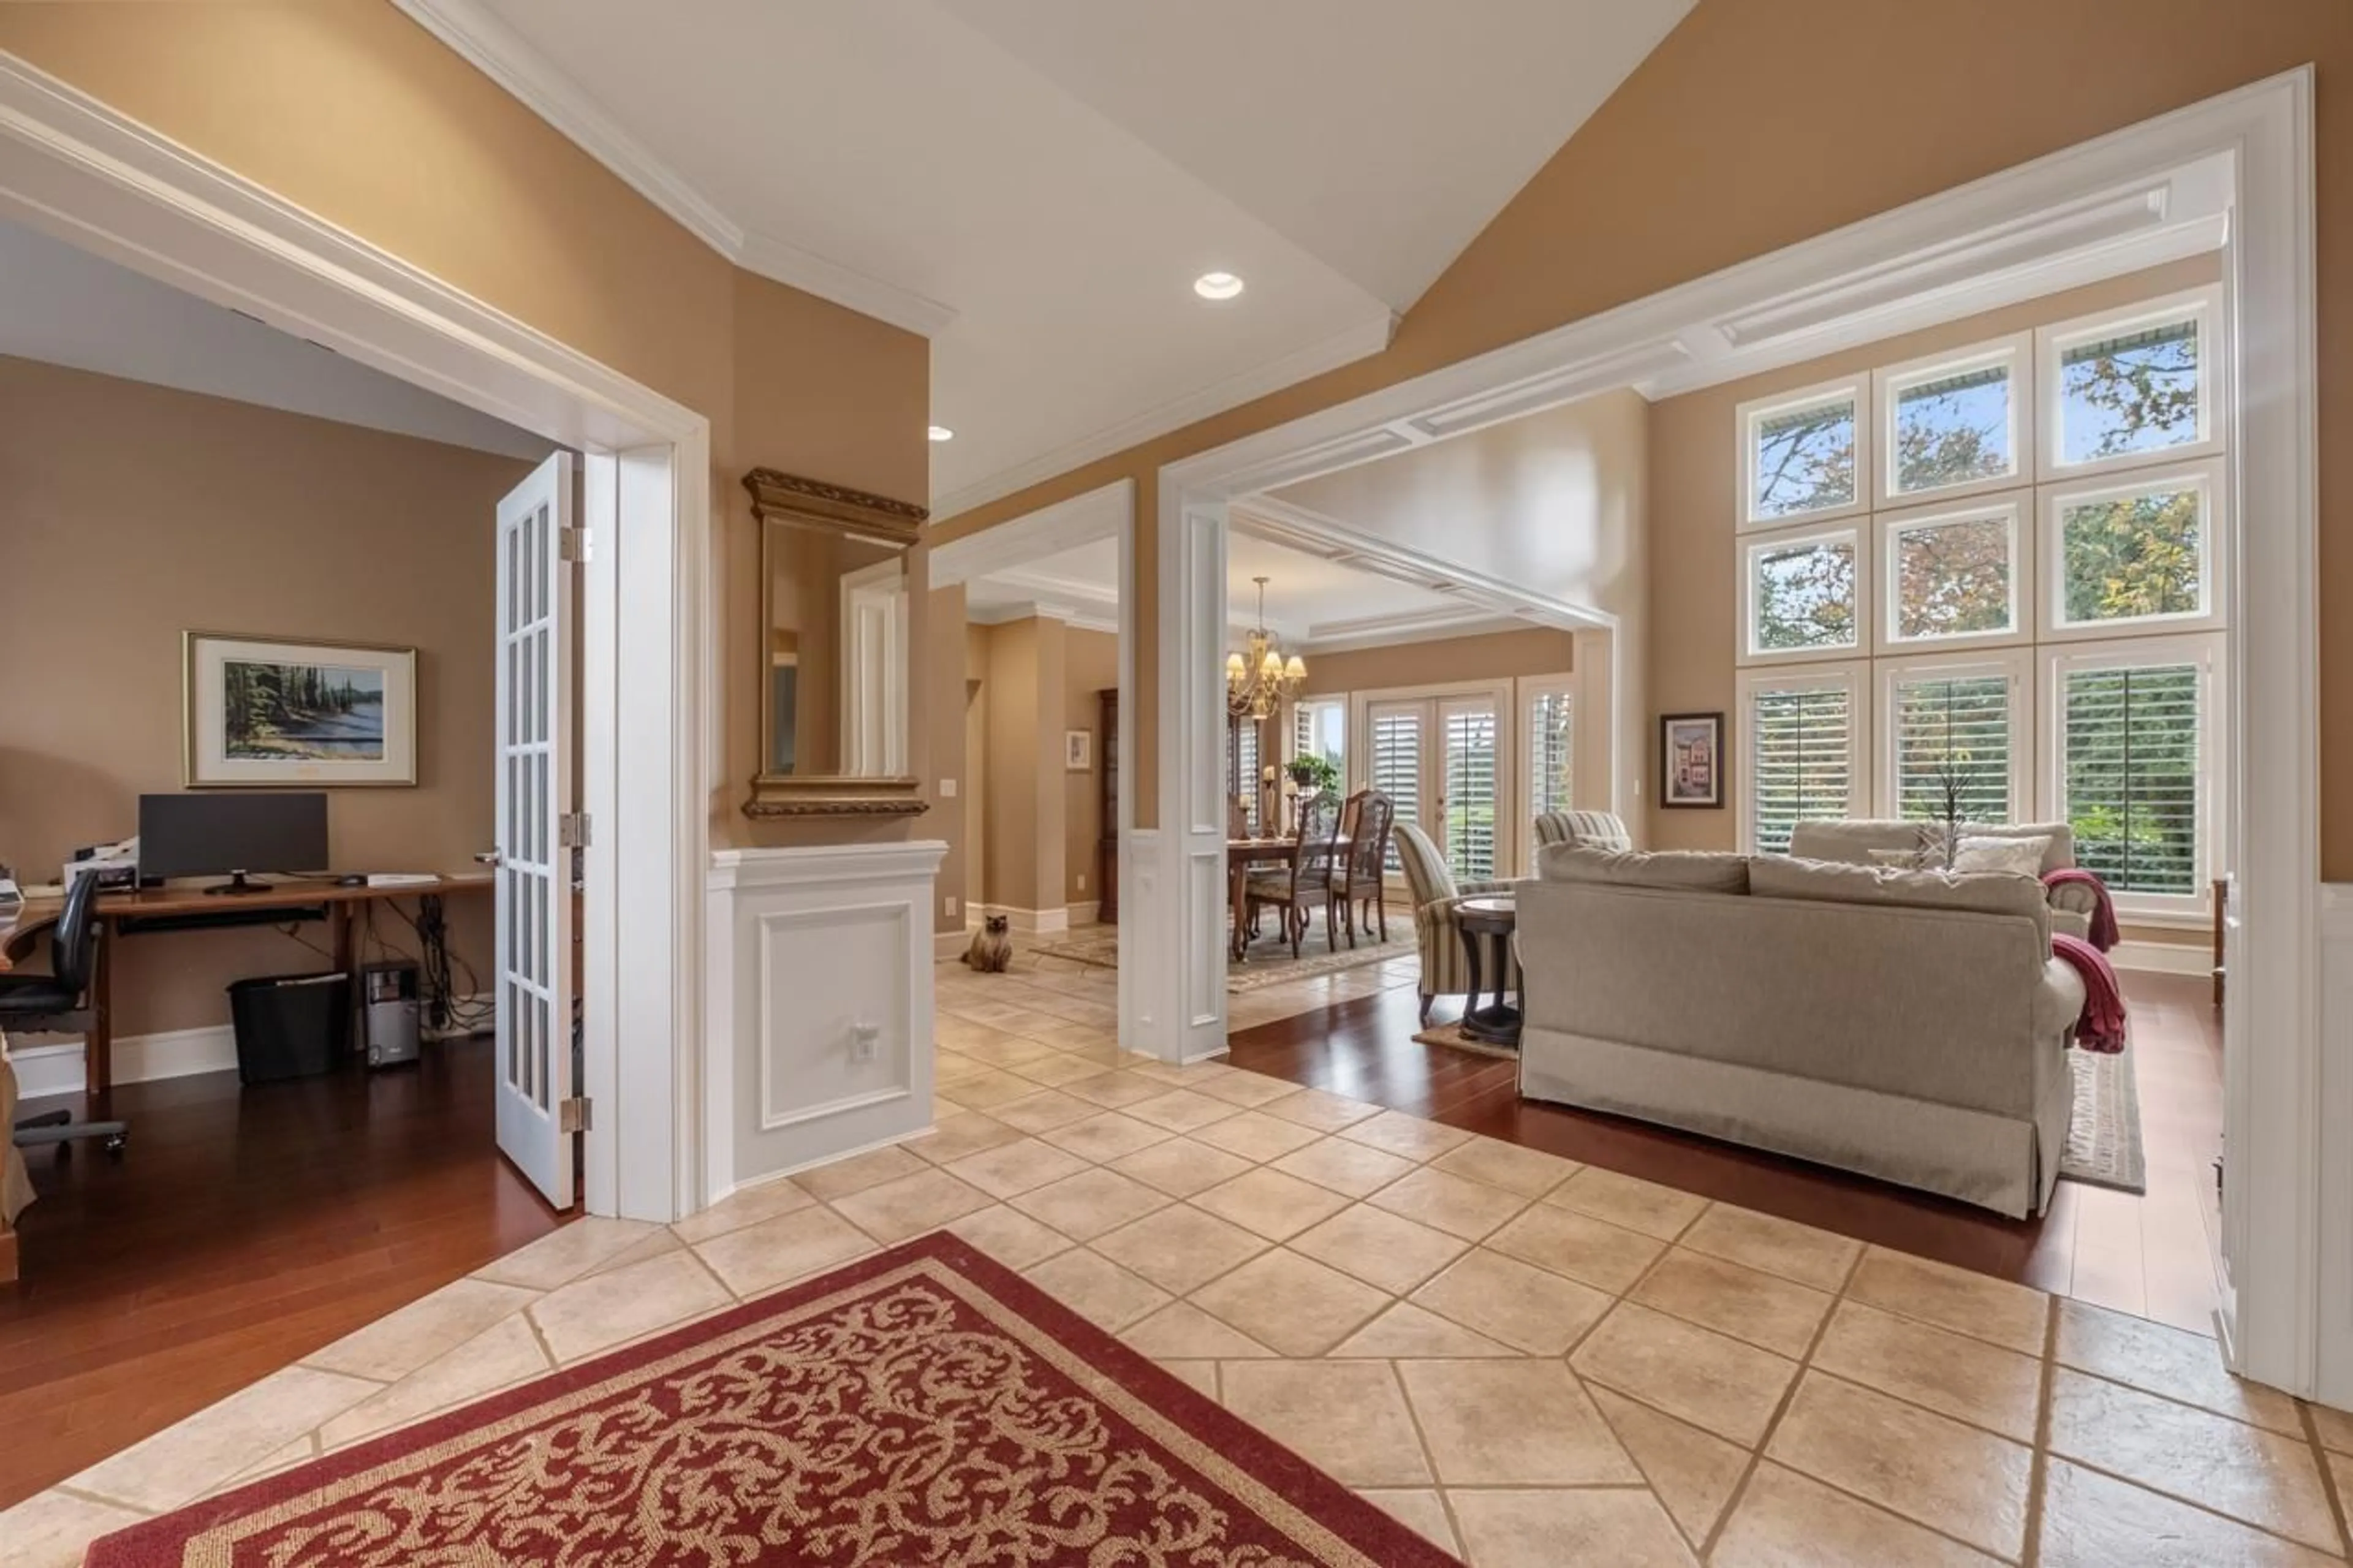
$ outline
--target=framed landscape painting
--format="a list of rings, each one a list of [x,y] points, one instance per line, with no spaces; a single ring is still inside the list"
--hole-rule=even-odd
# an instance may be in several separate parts
[[[1723,716],[1721,712],[1663,715],[1661,719],[1662,805],[1665,807],[1717,808],[1724,805],[1723,747]]]
[[[189,787],[402,786],[417,784],[416,649],[189,632],[184,635],[185,736],[185,781]]]

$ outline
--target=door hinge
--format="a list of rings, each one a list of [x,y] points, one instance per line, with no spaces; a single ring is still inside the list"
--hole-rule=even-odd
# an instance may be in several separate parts
[[[586,1096],[576,1096],[560,1101],[558,1108],[559,1132],[567,1134],[590,1131],[592,1124],[592,1101]]]
[[[591,845],[591,818],[586,813],[566,813],[560,816],[558,821],[558,838],[562,847],[586,847]]]
[[[591,531],[584,526],[562,529],[559,533],[559,554],[562,561],[584,563],[593,560],[593,535]]]

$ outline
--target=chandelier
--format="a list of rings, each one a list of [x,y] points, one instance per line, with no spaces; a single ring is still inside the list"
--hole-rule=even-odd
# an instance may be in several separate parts
[[[1294,695],[1307,676],[1303,660],[1294,653],[1286,658],[1265,626],[1264,594],[1269,577],[1254,577],[1258,591],[1258,624],[1247,636],[1245,651],[1229,652],[1225,665],[1229,710],[1232,715],[1261,721],[1274,715],[1282,700]]]

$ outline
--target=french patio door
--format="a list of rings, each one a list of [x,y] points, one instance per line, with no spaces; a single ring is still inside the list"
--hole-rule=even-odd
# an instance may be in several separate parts
[[[1439,846],[1458,879],[1488,879],[1505,873],[1498,831],[1504,812],[1498,700],[1486,694],[1373,701],[1366,706],[1369,784],[1391,796],[1398,821],[1415,823]],[[1398,870],[1393,847],[1388,867]]]
[[[571,858],[572,763],[574,569],[574,469],[571,453],[554,455],[501,502],[498,511],[496,639],[496,1136],[498,1147],[556,1208],[574,1206],[577,1136],[570,1117],[574,1089]]]

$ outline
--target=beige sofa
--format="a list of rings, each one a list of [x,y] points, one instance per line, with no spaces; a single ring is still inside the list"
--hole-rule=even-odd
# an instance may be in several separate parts
[[[1924,842],[1924,832],[1942,836],[1936,825],[1910,820],[1881,819],[1803,820],[1793,826],[1788,853],[1795,858],[1850,864],[1871,864],[1875,851],[1912,851]],[[2040,869],[2041,875],[2076,866],[2073,826],[2063,822],[2033,824],[1961,824],[1961,837],[2047,837]],[[2078,882],[2047,889],[2054,931],[2088,940],[2096,893]]]
[[[1539,851],[1539,877],[1517,887],[1517,943],[1523,973],[1522,1094],[1645,1120],[1853,1171],[2023,1217],[2048,1202],[2069,1121],[2073,1088],[2063,1044],[2084,1000],[2082,982],[2050,954],[2051,913],[2039,881],[2018,876],[1959,876],[1764,857],[1687,853],[1643,855],[1553,846]]]

